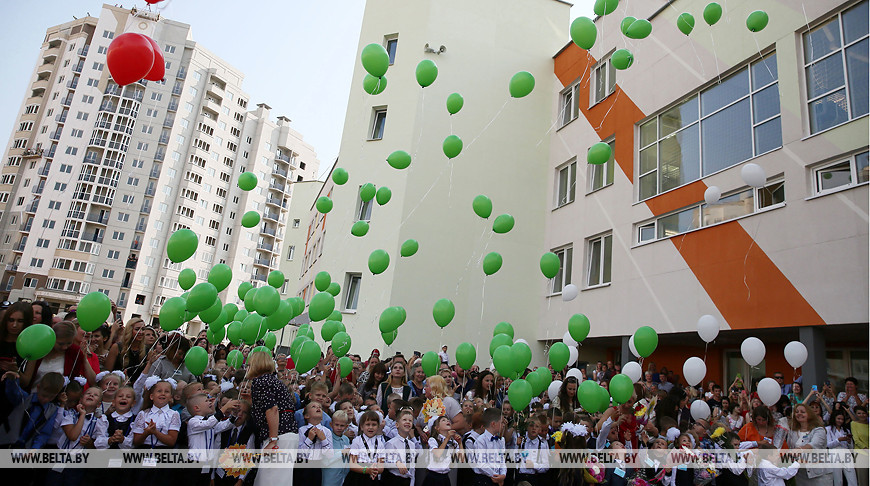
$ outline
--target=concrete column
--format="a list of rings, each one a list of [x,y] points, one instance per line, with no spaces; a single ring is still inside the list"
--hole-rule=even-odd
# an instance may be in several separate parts
[[[632,361],[635,359],[629,348],[629,344],[630,336],[625,336],[621,338],[622,340],[621,351],[620,355],[621,365],[623,366],[630,361]]]
[[[799,328],[799,341],[806,346],[808,353],[807,360],[802,367],[802,382],[805,393],[808,393],[813,385],[819,385],[819,390],[827,376],[826,357],[826,345],[824,336],[822,330],[819,326],[809,326]]]

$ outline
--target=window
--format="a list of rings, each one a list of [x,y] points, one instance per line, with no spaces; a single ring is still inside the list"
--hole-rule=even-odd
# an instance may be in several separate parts
[[[114,278],[114,274],[115,272],[114,270],[104,269],[102,273],[102,277],[107,279],[111,279]]]
[[[840,14],[827,22],[803,34],[804,62],[810,133],[817,133],[868,113],[868,3],[866,0]]]
[[[42,248],[48,248],[50,245],[50,240],[46,239],[39,238],[36,246]]]
[[[346,280],[345,287],[347,290],[346,297],[344,303],[344,310],[349,311],[356,311],[358,304],[361,280],[361,274],[348,273]]]
[[[565,286],[571,283],[572,279],[573,251],[573,246],[569,246],[560,249],[552,250],[558,256],[560,263],[559,271],[553,279],[551,291],[552,294],[557,294],[561,293]]]
[[[814,192],[817,194],[823,194],[841,188],[852,187],[869,181],[870,175],[868,165],[868,153],[867,151],[849,157],[847,160],[839,160],[835,162],[824,165],[813,170]]]
[[[293,228],[299,228],[300,226],[300,219],[294,219],[292,225]]]
[[[357,220],[370,221],[372,212],[373,200],[365,201],[358,197],[357,212]]]
[[[124,239],[124,232],[122,232],[114,231],[113,234],[112,239],[114,240],[118,240],[123,241]]]
[[[567,164],[557,170],[556,208],[558,208],[574,201],[575,197],[576,177],[576,160],[572,160]]]
[[[386,43],[385,47],[387,52],[389,56],[389,64],[393,65],[395,61],[398,40],[397,36],[391,36],[386,39]]]
[[[590,90],[591,94],[590,104],[594,105],[602,101],[615,91],[615,68],[611,62],[610,55],[607,58],[599,62],[593,70],[592,75],[593,85],[593,89]]]
[[[31,261],[31,266],[38,268],[42,268],[44,264],[44,259],[32,258]]]
[[[578,83],[566,88],[561,94],[560,115],[560,127],[566,125],[578,117],[579,111],[578,99],[579,89],[580,87]]]
[[[288,250],[287,260],[291,262],[294,258],[295,254],[295,246],[293,245],[289,245]]]
[[[386,108],[375,108],[373,111],[372,123],[369,140],[381,140],[383,137],[387,112]]]
[[[116,250],[109,250],[107,255],[109,259],[118,259],[120,255],[120,252]]]
[[[610,283],[611,279],[612,234],[609,234],[587,240],[587,246],[588,250],[587,257],[587,287],[592,287]]]
[[[615,141],[611,139],[608,143],[611,148],[611,158],[604,164],[587,164],[588,168],[588,174],[587,178],[589,186],[588,191],[592,192],[607,186],[613,184],[615,160]]]
[[[103,33],[103,38],[112,39],[114,38],[114,32],[113,32],[106,30]]]
[[[641,124],[639,128],[638,183],[638,199],[643,200],[694,181],[782,146],[776,53],[751,64],[709,88]]]

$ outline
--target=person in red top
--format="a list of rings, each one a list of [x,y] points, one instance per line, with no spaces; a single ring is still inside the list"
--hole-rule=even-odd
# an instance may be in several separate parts
[[[58,372],[71,379],[80,376],[84,376],[92,387],[96,384],[96,373],[80,348],[74,344],[76,337],[76,327],[70,321],[63,321],[52,326],[56,336],[55,346],[50,353],[41,359],[28,362],[20,380],[23,390],[32,389],[47,372]]]

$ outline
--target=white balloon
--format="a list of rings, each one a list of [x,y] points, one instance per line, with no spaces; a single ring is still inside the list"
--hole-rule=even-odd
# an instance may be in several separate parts
[[[705,191],[704,196],[705,202],[709,205],[713,205],[719,202],[721,195],[721,191],[719,187],[715,186],[709,186]]]
[[[691,415],[694,420],[705,420],[709,418],[711,414],[711,410],[708,404],[704,401],[699,399],[692,402],[690,409]]]
[[[782,394],[780,384],[772,378],[767,377],[759,381],[757,386],[757,390],[760,400],[767,406],[772,406],[779,400]]]
[[[556,380],[551,382],[547,389],[548,395],[551,401],[557,396],[560,389],[562,385],[562,380]]]
[[[787,344],[784,349],[784,355],[789,364],[794,368],[799,368],[804,364],[808,356],[808,352],[805,346],[800,341],[792,341]]]
[[[566,331],[563,336],[562,340],[564,344],[568,346],[569,348],[576,347],[578,344],[573,338],[570,334],[570,332]]]
[[[576,363],[579,356],[579,354],[578,349],[574,346],[570,346],[569,349],[569,359],[568,366],[572,366]]]
[[[636,349],[634,343],[634,335],[631,335],[629,341],[629,347],[630,351],[635,357],[640,358],[639,352]]]
[[[746,163],[741,169],[741,176],[744,182],[748,185],[757,188],[764,187],[767,179],[764,169],[757,164],[753,163]]]
[[[761,363],[764,359],[766,351],[764,344],[761,340],[755,337],[750,337],[745,339],[741,345],[741,353],[744,360],[751,366],[756,366]]]
[[[633,383],[637,382],[641,379],[642,375],[642,368],[638,363],[634,361],[630,361],[622,367],[622,372],[631,378]]]
[[[519,338],[514,341],[515,344],[520,342],[525,344],[528,345],[528,343],[525,339]]]
[[[683,375],[689,385],[694,386],[701,382],[704,378],[707,370],[705,362],[701,358],[695,357],[690,357],[684,362],[683,369]]]
[[[702,340],[709,343],[716,339],[720,330],[720,325],[716,317],[709,315],[703,315],[698,319],[697,325],[698,333]]]
[[[580,370],[576,368],[572,368],[567,372],[566,377],[575,377],[577,380],[580,384],[583,380],[582,374]]]
[[[562,290],[562,301],[571,301],[575,299],[579,294],[579,290],[577,286],[573,284],[567,284]]]

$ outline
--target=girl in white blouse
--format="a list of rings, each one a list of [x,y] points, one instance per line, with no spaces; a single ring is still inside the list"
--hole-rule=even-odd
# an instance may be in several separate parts
[[[827,447],[830,449],[841,449],[848,450],[853,447],[852,439],[848,429],[844,428],[845,418],[845,412],[842,410],[836,410],[831,417],[831,425],[826,426],[827,438]],[[857,486],[858,482],[856,472],[854,468],[851,464],[846,464],[841,473],[840,469],[833,469],[833,480],[834,486],[842,486],[843,480],[843,474],[845,474],[846,480],[848,486]]]
[[[375,412],[369,410],[362,414],[359,421],[360,434],[352,441],[350,449],[350,471],[344,482],[345,486],[368,485],[378,484],[379,476],[383,470],[385,458],[385,442],[383,436],[377,434],[380,423],[380,416]]]
[[[134,441],[134,446],[141,448],[170,448],[175,446],[181,425],[181,421],[179,413],[170,409],[169,404],[175,385],[175,381],[171,379],[162,380],[154,375],[146,380],[145,386],[146,392],[143,405],[143,410],[139,412],[133,425]]]
[[[427,468],[429,472],[424,479],[423,486],[447,486],[451,484],[448,476],[451,462],[451,450],[462,450],[462,444],[461,437],[451,428],[452,424],[450,419],[445,416],[440,416],[432,420],[428,442],[430,453],[430,460]]]

